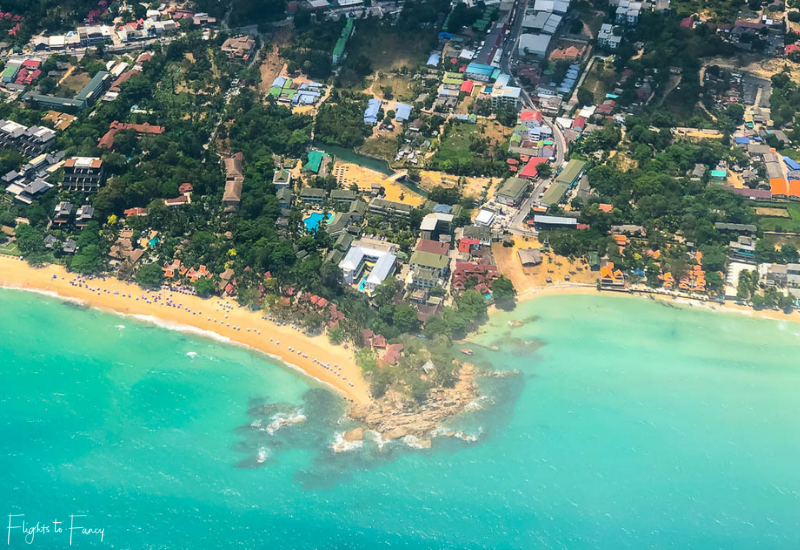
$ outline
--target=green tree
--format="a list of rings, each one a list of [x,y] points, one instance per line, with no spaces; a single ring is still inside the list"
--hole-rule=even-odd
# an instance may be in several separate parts
[[[207,297],[214,293],[216,286],[212,279],[208,278],[199,278],[193,283],[193,287],[199,296],[203,297]]]
[[[344,330],[338,326],[334,326],[328,330],[327,334],[330,342],[335,345],[340,345],[344,341],[345,335]]]
[[[151,262],[153,263],[146,264],[139,268],[135,277],[136,283],[143,288],[148,289],[155,289],[160,287],[163,281],[163,272],[158,262]]]
[[[407,305],[399,305],[394,308],[392,316],[392,325],[401,333],[411,333],[417,331],[419,324],[417,311],[413,306]]]
[[[511,280],[504,276],[501,276],[492,283],[492,294],[496,301],[506,301],[513,300],[516,295],[516,291]]]

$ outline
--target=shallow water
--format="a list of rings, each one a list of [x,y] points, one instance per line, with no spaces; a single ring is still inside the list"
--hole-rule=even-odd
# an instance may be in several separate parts
[[[431,451],[415,451],[400,443],[380,447],[372,441],[348,453],[332,453],[330,446],[347,425],[340,423],[342,401],[320,386],[253,352],[24,293],[0,291],[0,488],[7,514],[24,514],[27,522],[69,521],[69,514],[84,514],[83,524],[105,528],[102,544],[96,535],[75,535],[73,547],[144,548],[500,548],[797,548],[800,544],[800,476],[795,465],[800,454],[800,367],[797,360],[800,325],[667,307],[642,300],[579,296],[539,298],[495,319],[473,344],[475,362],[490,371],[519,371],[509,376],[481,378],[484,398],[450,426],[478,441],[437,438]],[[67,535],[38,534],[34,546],[66,549]],[[23,548],[22,536],[14,530],[10,547]],[[510,327],[509,319],[524,321],[522,327]]]

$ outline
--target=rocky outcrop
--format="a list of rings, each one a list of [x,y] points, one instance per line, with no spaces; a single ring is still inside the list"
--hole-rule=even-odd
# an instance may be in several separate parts
[[[346,442],[352,442],[363,441],[364,437],[364,428],[360,427],[345,432],[343,437]]]
[[[428,443],[432,433],[441,427],[442,422],[446,421],[462,411],[478,394],[475,382],[475,367],[470,364],[464,364],[461,369],[459,380],[453,388],[437,388],[431,391],[425,403],[421,405],[412,404],[404,397],[390,392],[383,398],[370,405],[353,405],[348,414],[350,418],[362,424],[364,428],[379,433],[384,440],[395,440],[408,436],[412,436]]]

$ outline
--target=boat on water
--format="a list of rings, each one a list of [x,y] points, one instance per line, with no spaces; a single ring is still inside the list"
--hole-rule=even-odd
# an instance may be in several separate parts
[[[475,353],[470,349],[461,349],[460,351],[464,354],[470,356],[471,356]]]

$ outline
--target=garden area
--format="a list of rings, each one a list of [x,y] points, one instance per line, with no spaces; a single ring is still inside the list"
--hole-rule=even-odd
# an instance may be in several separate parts
[[[759,226],[765,231],[781,232],[800,233],[800,202],[789,202],[787,203],[774,203],[767,205],[756,207],[756,214],[759,215]]]
[[[503,127],[495,121],[490,121],[486,125],[455,122],[447,123],[439,147],[430,162],[428,168],[460,175],[486,176],[495,175],[505,175],[507,171],[505,161],[505,145],[512,130]]]

